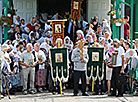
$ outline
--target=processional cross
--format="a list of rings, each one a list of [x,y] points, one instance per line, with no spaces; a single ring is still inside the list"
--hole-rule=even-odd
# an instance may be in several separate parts
[[[84,44],[88,42],[84,42],[82,38],[80,41],[81,42],[76,42],[76,44],[80,44],[81,46],[80,51],[81,49],[81,53],[80,56],[84,56],[83,51]]]

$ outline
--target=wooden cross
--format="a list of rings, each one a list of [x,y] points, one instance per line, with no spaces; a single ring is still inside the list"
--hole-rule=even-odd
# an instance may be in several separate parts
[[[79,56],[84,56],[83,51],[84,43],[88,43],[89,42],[84,42],[82,38],[80,41],[81,42],[76,42],[76,44],[80,44],[81,46],[81,55]]]

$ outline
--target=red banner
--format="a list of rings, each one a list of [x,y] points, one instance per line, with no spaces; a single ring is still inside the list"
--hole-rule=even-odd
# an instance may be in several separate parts
[[[81,0],[72,0],[71,5],[71,19],[75,20],[77,20],[75,19],[80,20],[81,12],[80,8],[81,10]]]
[[[56,20],[58,21],[52,21],[52,29],[53,43],[54,47],[56,44],[56,40],[57,38],[61,38],[64,44],[64,21],[60,21]]]

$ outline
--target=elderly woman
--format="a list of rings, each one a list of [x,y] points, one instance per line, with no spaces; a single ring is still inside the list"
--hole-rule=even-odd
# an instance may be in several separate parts
[[[3,76],[2,77],[2,88],[3,90],[2,91],[3,95],[6,95],[6,86],[4,80],[6,80],[6,82],[8,90],[12,89],[11,88],[11,85],[10,74],[13,74],[13,72],[11,72],[10,65],[9,65],[11,62],[11,60],[8,53],[7,52],[9,48],[10,47],[6,44],[3,44],[2,46],[2,50],[1,55],[2,53],[1,58],[2,60],[1,65],[2,70],[1,68]]]
[[[134,90],[136,95],[138,95],[138,57],[135,50],[131,49],[130,49],[128,57],[129,57],[129,60],[131,58],[132,59],[131,66],[132,70],[133,69],[135,73],[135,77],[132,83],[134,82]]]

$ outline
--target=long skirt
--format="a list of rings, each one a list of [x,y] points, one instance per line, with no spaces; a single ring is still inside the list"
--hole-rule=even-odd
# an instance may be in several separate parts
[[[11,75],[11,82],[12,86],[20,86],[21,84],[20,83],[20,79],[19,74],[20,73]]]
[[[9,90],[12,88],[10,77],[10,75],[6,74],[8,75],[4,75],[4,77],[2,75],[2,89],[3,93],[6,93],[6,86],[7,84],[8,91]],[[6,85],[5,84],[5,82],[6,81],[6,83]],[[4,81],[4,79],[6,80]]]
[[[45,69],[39,69],[36,73],[35,79],[36,77],[36,81],[35,85],[38,86],[45,86],[46,85],[45,82],[46,84],[45,80],[46,82],[45,73]]]

